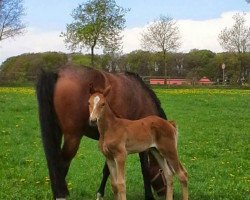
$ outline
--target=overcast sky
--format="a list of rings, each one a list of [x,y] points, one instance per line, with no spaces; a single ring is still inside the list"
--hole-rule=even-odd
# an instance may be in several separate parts
[[[125,8],[129,8],[132,10],[126,16],[126,28],[123,33],[124,36],[123,41],[123,52],[127,53],[140,48],[140,34],[146,25],[161,15],[170,16],[176,20],[179,27],[182,38],[182,45],[179,52],[187,52],[192,49],[208,49],[218,53],[222,51],[217,39],[220,32],[224,27],[228,27],[233,24],[232,17],[236,12],[246,12],[247,24],[250,27],[250,4],[247,4],[245,0],[116,0],[117,4]],[[72,21],[71,15],[72,10],[80,3],[85,2],[81,0],[72,1],[66,0],[45,0],[41,1],[33,0],[23,0],[27,15],[23,18],[27,25],[26,33],[22,36],[0,42],[0,63],[4,61],[6,58],[24,53],[54,51],[69,52],[64,46],[63,39],[59,37],[60,33],[65,30],[66,24]]]

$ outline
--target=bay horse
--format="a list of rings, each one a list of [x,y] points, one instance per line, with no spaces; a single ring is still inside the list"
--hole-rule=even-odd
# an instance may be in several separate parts
[[[65,178],[68,172],[72,160],[76,154],[82,137],[85,136],[97,140],[99,139],[99,133],[96,127],[90,127],[88,122],[89,116],[88,100],[90,95],[89,90],[89,85],[91,82],[96,90],[106,88],[108,84],[112,86],[112,90],[107,99],[112,109],[121,117],[133,120],[148,116],[153,114],[166,119],[166,115],[161,107],[160,102],[153,91],[146,85],[138,75],[128,72],[114,74],[91,68],[68,65],[54,72],[40,72],[36,86],[36,91],[38,103],[39,117],[41,131],[41,135],[51,182],[51,186],[54,199],[65,199],[69,193]],[[149,165],[147,153],[143,152],[139,154],[144,184],[145,200],[153,200],[154,198],[152,193],[149,175],[151,169]],[[101,199],[104,195],[105,185],[109,175],[109,171],[106,162],[103,169],[103,178],[97,193],[97,200]]]
[[[107,164],[110,171],[111,184],[115,198],[115,200],[126,200],[125,168],[125,163],[127,155],[131,153],[138,153],[149,150],[158,162],[162,169],[167,183],[166,200],[173,200],[173,175],[176,173],[181,184],[183,200],[188,200],[187,177],[187,173],[179,160],[177,150],[177,131],[175,122],[167,121],[157,116],[153,115],[137,120],[129,120],[117,117],[111,109],[106,99],[107,96],[111,90],[111,85],[103,91],[96,91],[91,89],[91,94],[89,101],[89,108],[90,114],[89,121],[90,125],[97,125],[100,134],[99,143],[99,147],[106,159]]]

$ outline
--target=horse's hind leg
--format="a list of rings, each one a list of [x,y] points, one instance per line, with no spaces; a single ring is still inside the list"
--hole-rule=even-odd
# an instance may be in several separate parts
[[[173,198],[173,174],[168,165],[168,164],[162,155],[161,156],[157,149],[151,148],[150,151],[155,158],[159,164],[159,165],[162,169],[164,173],[165,179],[166,177],[167,187],[166,196],[166,200],[172,200]]]
[[[142,173],[143,177],[144,185],[145,196],[145,200],[154,200],[154,199],[151,187],[150,179],[149,174],[149,169],[150,171],[149,167],[148,156],[146,152],[143,152],[139,153],[140,160]]]
[[[167,159],[167,164],[171,169],[177,176],[179,180],[181,185],[182,193],[183,200],[188,200],[188,186],[187,188],[188,180],[187,173],[186,171],[180,162],[178,158],[177,150],[173,148],[172,151],[167,154],[164,155],[165,159],[165,162]]]
[[[62,149],[62,170],[64,178],[65,178],[68,172],[71,161],[76,154],[79,147],[80,142],[81,138],[81,136],[70,134],[65,134],[64,137],[64,143]]]
[[[108,178],[110,174],[107,163],[105,162],[103,169],[103,175],[101,184],[97,192],[97,200],[102,200],[104,195],[106,183]]]
[[[185,169],[179,161],[180,170],[179,168],[179,171],[177,171],[177,175],[180,182],[181,183],[182,193],[183,200],[188,200],[188,178],[187,173]]]

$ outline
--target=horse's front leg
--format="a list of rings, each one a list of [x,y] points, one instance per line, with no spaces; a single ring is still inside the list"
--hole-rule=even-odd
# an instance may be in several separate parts
[[[146,152],[143,152],[139,153],[140,160],[142,173],[143,177],[144,184],[145,200],[154,200],[153,194],[152,192],[150,180],[149,173],[150,172],[148,158],[148,154]]]
[[[126,158],[126,154],[125,152],[120,154],[115,157],[116,166],[117,174],[117,188],[119,196],[119,200],[126,200],[126,192],[125,175],[125,164]]]
[[[112,190],[114,194],[114,198],[115,200],[119,200],[118,194],[117,183],[117,176],[116,163],[114,159],[108,159],[107,157],[106,162],[107,163],[110,173],[110,178],[111,182]]]
[[[110,174],[107,163],[105,161],[105,164],[103,168],[103,175],[101,184],[97,192],[97,199],[95,200],[103,200],[105,189],[106,183],[108,178]]]

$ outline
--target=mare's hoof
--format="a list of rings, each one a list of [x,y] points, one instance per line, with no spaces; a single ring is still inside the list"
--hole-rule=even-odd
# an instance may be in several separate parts
[[[103,200],[103,198],[101,194],[99,193],[97,193],[97,199],[95,200]]]

